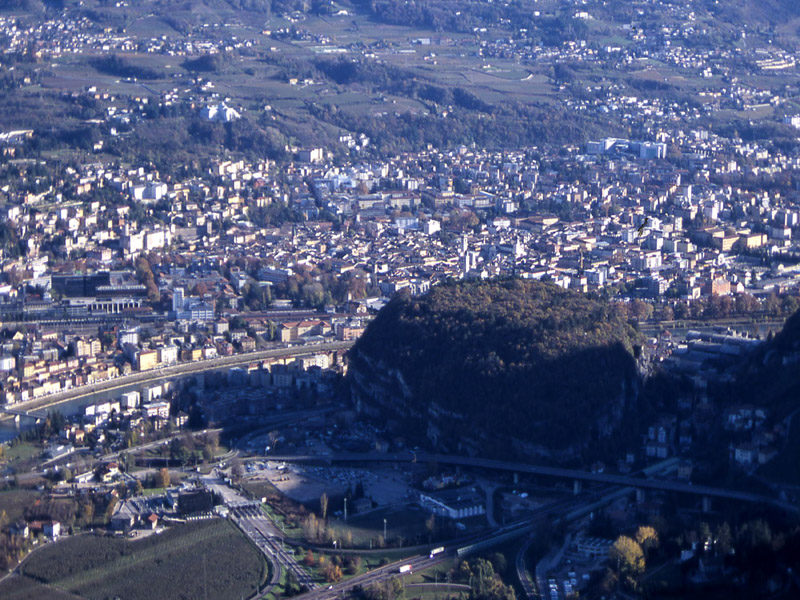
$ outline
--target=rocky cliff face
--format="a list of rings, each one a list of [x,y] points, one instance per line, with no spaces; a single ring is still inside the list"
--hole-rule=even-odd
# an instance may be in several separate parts
[[[768,409],[779,419],[791,414],[800,407],[800,310],[787,319],[782,330],[773,338],[768,340],[754,352],[744,358],[736,368],[737,379],[728,396],[730,402],[755,403]]]
[[[349,374],[352,396],[360,411],[398,423],[409,437],[425,437],[439,451],[504,456],[511,454],[568,460],[582,453],[592,442],[614,435],[641,387],[634,353],[641,338],[614,312],[613,306],[542,283],[511,281],[491,284],[479,283],[439,286],[424,298],[397,297],[380,313],[351,352]]]

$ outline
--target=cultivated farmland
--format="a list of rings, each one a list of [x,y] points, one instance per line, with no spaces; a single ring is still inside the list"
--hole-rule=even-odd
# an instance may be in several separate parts
[[[216,519],[172,527],[157,535],[136,541],[86,535],[59,542],[34,554],[23,566],[22,573],[28,577],[87,598],[99,600],[116,597],[132,600],[147,600],[160,598],[191,599],[206,596],[214,599],[235,598],[252,595],[257,584],[266,580],[267,566],[258,552],[233,525],[226,521]]]

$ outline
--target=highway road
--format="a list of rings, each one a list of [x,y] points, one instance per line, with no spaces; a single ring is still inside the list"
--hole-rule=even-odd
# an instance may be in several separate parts
[[[337,584],[319,587],[311,579],[308,574],[278,542],[283,534],[261,510],[259,506],[226,484],[222,478],[214,474],[202,478],[206,487],[216,493],[220,494],[231,511],[231,518],[278,567],[293,572],[299,582],[309,588],[308,592],[299,596],[305,600],[334,600],[356,586],[367,586],[401,575],[398,568],[409,564],[412,572],[427,569],[453,556],[461,558],[511,539],[530,533],[535,524],[554,519],[574,519],[618,493],[606,488],[578,496],[568,496],[538,508],[517,521],[485,534],[476,536],[469,541],[463,540],[459,543],[451,542],[452,546],[442,553],[432,557],[426,554],[414,556],[379,568]],[[670,460],[650,468],[652,472],[661,468],[668,468]],[[517,559],[517,567],[519,572],[521,558]],[[281,461],[283,457],[269,457]]]
[[[429,568],[441,563],[448,558],[448,553],[443,553],[431,558],[427,555],[421,555],[412,557],[383,566],[345,581],[325,587],[321,587],[295,597],[304,600],[333,600],[343,597],[345,592],[359,586],[366,587],[394,577],[402,576],[399,572],[400,566],[408,565],[411,567],[410,572],[414,572]]]
[[[257,424],[257,428],[249,431],[241,437],[236,440],[235,447],[243,450],[247,450],[254,444],[254,440],[265,435],[270,431],[278,427],[293,422],[300,422],[335,411],[339,407],[335,406],[329,406],[316,409],[297,411],[280,415],[276,415],[276,419],[263,419]]]
[[[353,341],[338,341],[323,344],[298,346],[290,348],[284,347],[186,363],[135,373],[96,383],[66,390],[40,398],[14,404],[13,411],[39,411],[48,409],[63,403],[89,397],[99,393],[122,389],[132,385],[143,386],[172,378],[249,364],[271,358],[294,357],[351,348]],[[5,415],[0,418],[11,418]],[[0,408],[0,414],[4,409]]]
[[[258,590],[262,593],[268,593],[275,586],[279,584],[282,576],[283,567],[274,556],[272,552],[268,537],[263,535],[259,530],[243,521],[238,520],[233,516],[233,521],[239,525],[239,526],[263,554],[264,554],[271,566],[271,573],[268,587],[264,590]]]
[[[283,570],[292,573],[297,581],[310,590],[316,589],[320,586],[313,581],[308,572],[296,562],[293,555],[285,550],[282,540],[282,534],[257,506],[252,505],[233,508],[231,512],[232,519],[272,561],[276,571]]]
[[[538,508],[522,518],[497,530],[478,536],[466,545],[454,544],[432,558],[428,555],[419,555],[404,559],[327,588],[323,587],[295,597],[304,600],[333,600],[342,596],[344,592],[358,586],[368,586],[391,578],[400,576],[399,567],[405,565],[411,565],[411,572],[418,572],[436,565],[451,557],[465,558],[471,554],[530,533],[533,526],[540,522],[551,521],[559,515],[564,519],[568,515],[583,514],[586,507],[599,501],[603,491],[586,495],[566,497]]]
[[[622,495],[632,493],[635,488],[645,488],[749,501],[772,503],[793,511],[797,510],[796,506],[770,498],[744,492],[655,479],[587,472],[553,467],[541,467],[521,463],[442,455],[432,455],[417,453],[416,460],[493,469],[552,476],[596,482],[606,484],[603,488],[587,495],[567,497],[539,508],[523,520],[506,526],[459,548],[454,547],[432,559],[424,556],[417,556],[379,569],[325,589],[315,590],[297,597],[306,600],[332,600],[357,585],[366,586],[400,575],[398,566],[407,564],[417,571],[433,566],[448,556],[466,557],[470,554],[519,536],[531,533],[531,529],[535,524],[549,520],[573,520]],[[378,461],[413,462],[413,454],[358,454],[349,453],[333,455],[270,456],[270,460],[278,460],[287,462],[317,460],[336,462]],[[526,595],[531,599],[537,597],[536,586],[526,574],[523,549],[517,556],[516,569]],[[651,475],[659,469],[649,468],[647,475]],[[531,544],[531,537],[525,544],[524,550]]]
[[[282,539],[283,534],[267,517],[261,510],[258,503],[254,502],[238,491],[228,485],[216,469],[213,473],[201,478],[204,485],[208,490],[222,498],[225,505],[230,511],[231,519],[253,542],[272,563],[275,571],[284,570],[293,573],[299,583],[311,589],[318,587],[305,569],[296,562],[293,555],[288,553],[283,547]],[[274,572],[271,581],[276,581]]]
[[[570,505],[567,498],[560,501],[546,506],[549,515],[560,512],[561,516],[557,520],[572,521],[613,501],[634,492],[634,488],[628,487],[623,488],[616,486],[603,486],[602,488],[593,490],[590,494],[581,496],[581,503]],[[531,579],[525,564],[525,557],[534,539],[533,533],[518,551],[515,563],[518,578],[528,600],[536,600],[539,596],[537,589],[547,589],[544,573],[534,572],[535,582]],[[640,472],[648,476],[669,471],[675,468],[677,460],[668,459],[651,466]]]
[[[234,517],[231,519],[238,525],[265,556],[272,567],[270,579],[267,589],[259,592],[263,593],[267,593],[276,585],[280,583],[283,567],[281,563],[277,560],[272,551],[268,536],[266,536],[260,531],[245,520]]]
[[[800,512],[800,507],[796,504],[765,496],[744,491],[693,484],[688,482],[653,479],[603,473],[595,473],[565,468],[541,466],[515,462],[459,456],[420,453],[416,454],[416,461],[484,468],[490,470],[523,473],[539,476],[546,476],[620,486],[673,492],[703,497],[736,500],[752,503],[766,503],[791,512]],[[412,462],[415,456],[410,453],[340,453],[328,455],[293,455],[270,456],[270,460],[278,460],[286,462],[321,461],[336,462]]]

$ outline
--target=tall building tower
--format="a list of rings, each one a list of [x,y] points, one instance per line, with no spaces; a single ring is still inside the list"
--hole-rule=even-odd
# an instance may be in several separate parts
[[[181,287],[175,287],[173,290],[173,303],[172,307],[174,312],[177,313],[183,311],[184,303],[184,289]]]

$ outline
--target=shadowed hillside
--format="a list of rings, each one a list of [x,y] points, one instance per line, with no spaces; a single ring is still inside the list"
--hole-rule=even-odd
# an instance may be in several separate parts
[[[639,389],[639,379],[634,354],[638,353],[639,335],[611,305],[546,283],[515,281],[442,285],[423,297],[397,296],[382,310],[353,349],[350,375],[355,398],[365,411],[405,421],[410,431],[422,432],[442,450],[481,451],[506,455],[515,449],[519,454],[571,458],[592,442],[613,435]]]
[[[787,320],[781,332],[761,347],[758,352],[746,359],[741,369],[734,391],[738,400],[742,402],[756,402],[760,405],[767,407],[779,418],[789,415],[800,406],[800,310]]]

